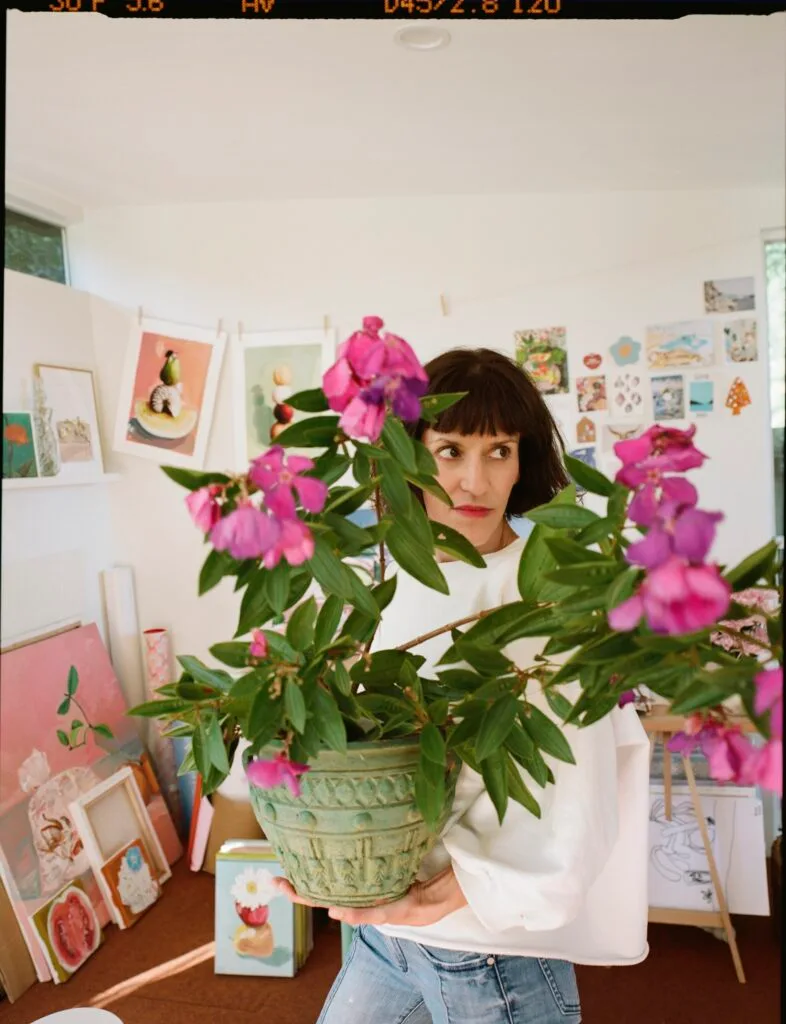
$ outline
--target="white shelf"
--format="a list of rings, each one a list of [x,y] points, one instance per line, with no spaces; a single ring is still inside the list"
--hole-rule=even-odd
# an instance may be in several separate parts
[[[81,479],[64,479],[59,476],[51,477],[23,478],[10,478],[2,480],[2,490],[33,489],[60,487],[95,486],[110,483],[120,479],[120,473],[107,473],[93,478]]]

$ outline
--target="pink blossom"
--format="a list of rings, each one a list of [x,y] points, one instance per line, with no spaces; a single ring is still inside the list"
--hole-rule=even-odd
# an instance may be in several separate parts
[[[635,703],[636,699],[636,690],[628,690],[621,694],[618,700],[618,707],[622,708],[631,703]]]
[[[623,464],[616,477],[617,481],[631,488],[637,488],[643,484],[657,482],[666,473],[678,473],[701,466],[707,457],[693,446],[692,440],[696,430],[694,423],[685,431],[656,424],[639,437],[618,442],[614,446],[614,451]]]
[[[723,519],[723,513],[708,512],[692,507],[674,509],[672,503],[663,502],[658,514],[642,540],[631,545],[626,552],[626,561],[651,569],[661,565],[674,554],[692,563],[702,563],[714,542],[716,523]]]
[[[302,475],[315,467],[311,459],[296,455],[287,456],[282,446],[274,446],[252,462],[248,475],[252,483],[263,491],[266,505],[280,519],[295,519],[296,512],[295,492],[305,510],[312,513],[319,513],[324,506],[328,491],[327,483],[319,479]]]
[[[269,789],[283,784],[289,789],[293,796],[298,797],[301,791],[299,776],[310,770],[309,766],[290,761],[282,751],[270,760],[256,759],[247,766],[246,773],[251,784],[264,789]]]
[[[239,504],[236,509],[219,520],[213,527],[210,534],[210,541],[216,550],[229,552],[235,560],[256,559],[265,556],[278,540],[281,532],[281,527],[277,521],[246,501]]]
[[[196,526],[204,533],[208,533],[221,517],[221,508],[216,498],[225,489],[219,485],[210,485],[190,492],[185,499],[188,510]]]
[[[314,553],[314,543],[313,536],[309,528],[301,521],[297,519],[284,519],[277,523],[278,533],[274,542],[266,552],[264,556],[264,566],[269,569],[278,564],[282,557],[291,565],[300,565],[312,558]]]
[[[716,622],[728,608],[730,599],[730,588],[715,565],[689,566],[673,555],[649,573],[636,594],[609,612],[608,619],[611,628],[617,631],[629,631],[637,626],[642,617],[646,618],[647,624],[653,632],[679,635],[700,630]]]
[[[358,395],[349,402],[341,418],[341,426],[348,436],[373,443],[378,439],[383,429],[386,412],[384,402],[372,403]]]
[[[780,794],[782,790],[782,742],[780,738],[771,740],[761,745],[754,745],[738,726],[726,726],[721,720],[710,718],[702,722],[700,715],[693,715],[688,721],[685,731],[675,734],[668,743],[670,750],[686,756],[698,745],[707,759],[711,777],[720,782],[749,786],[757,785]]]
[[[770,729],[772,737],[778,740],[782,739],[783,711],[783,674],[782,665],[761,671],[754,679],[755,690],[754,703],[754,712],[760,716],[769,710],[770,716]]]
[[[249,655],[255,659],[266,659],[268,652],[268,642],[264,632],[260,629],[253,629],[251,632],[252,639],[249,647]]]
[[[698,492],[692,483],[680,477],[673,476],[661,478],[657,483],[644,484],[636,493],[629,506],[628,515],[632,522],[642,526],[650,526],[660,514],[673,514],[672,507],[694,507],[698,501]]]

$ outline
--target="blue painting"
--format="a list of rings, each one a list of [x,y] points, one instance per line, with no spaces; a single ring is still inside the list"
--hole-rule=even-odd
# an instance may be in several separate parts
[[[714,383],[710,380],[692,380],[689,385],[689,409],[691,414],[700,415],[705,415],[713,412],[714,406]]]
[[[695,321],[653,326],[648,328],[646,334],[646,352],[649,369],[654,371],[685,367],[697,368],[712,365],[715,361],[713,334],[713,324],[709,321]]]

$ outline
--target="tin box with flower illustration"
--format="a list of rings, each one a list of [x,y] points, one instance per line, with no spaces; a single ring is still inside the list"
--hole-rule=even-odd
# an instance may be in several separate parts
[[[313,942],[310,908],[293,904],[275,889],[272,879],[285,873],[267,841],[238,840],[225,842],[216,856],[215,925],[215,973],[259,976],[294,977],[309,953]]]

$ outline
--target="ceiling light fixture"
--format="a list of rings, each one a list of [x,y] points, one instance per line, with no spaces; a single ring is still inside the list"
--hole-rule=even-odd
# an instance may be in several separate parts
[[[451,41],[450,33],[439,25],[433,24],[416,23],[407,25],[397,30],[394,37],[397,44],[415,51],[430,51],[446,47]]]

